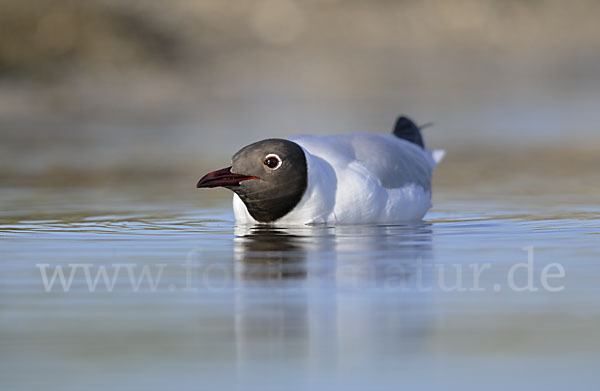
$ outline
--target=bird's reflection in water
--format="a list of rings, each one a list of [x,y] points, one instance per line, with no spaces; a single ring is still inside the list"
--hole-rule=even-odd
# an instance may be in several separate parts
[[[244,280],[277,280],[307,277],[304,252],[298,236],[288,233],[283,230],[265,226],[251,227],[246,233],[237,232],[236,245],[236,278]]]
[[[238,282],[246,280],[271,281],[290,279],[305,279],[311,284],[321,284],[334,281],[337,286],[349,283],[355,283],[363,286],[384,283],[390,284],[395,282],[406,288],[410,278],[424,266],[431,265],[432,252],[431,239],[431,230],[427,224],[392,226],[286,227],[255,226],[247,227],[236,227],[235,259],[236,278]],[[428,278],[420,275],[419,279]]]
[[[294,361],[295,370],[305,370],[310,373],[326,370],[346,371],[357,365],[368,365],[370,359],[396,355],[400,350],[405,354],[422,347],[422,338],[432,326],[430,295],[425,288],[432,275],[422,272],[432,261],[431,229],[425,224],[411,226],[359,226],[282,228],[264,227],[236,228],[235,259],[236,281],[235,326],[238,372],[255,371],[254,365],[261,360],[285,359]]]

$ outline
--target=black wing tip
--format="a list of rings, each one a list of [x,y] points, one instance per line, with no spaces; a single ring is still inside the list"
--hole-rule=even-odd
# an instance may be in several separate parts
[[[426,148],[425,147],[423,140],[419,127],[411,119],[407,117],[402,115],[397,118],[394,128],[393,133],[396,137],[406,140],[415,144],[422,148]]]

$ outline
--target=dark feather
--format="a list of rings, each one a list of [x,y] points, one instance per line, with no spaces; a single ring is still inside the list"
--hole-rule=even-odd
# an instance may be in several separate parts
[[[423,148],[425,148],[424,142],[421,134],[420,129],[413,121],[408,118],[404,116],[400,116],[397,120],[394,128],[393,133],[395,136],[413,143]]]

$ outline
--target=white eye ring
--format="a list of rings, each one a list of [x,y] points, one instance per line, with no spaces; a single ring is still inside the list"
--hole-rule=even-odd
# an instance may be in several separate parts
[[[265,157],[264,162],[265,166],[271,170],[277,170],[282,164],[282,159],[276,154],[269,154]],[[266,163],[269,158],[275,158],[277,161],[278,162],[276,166],[274,167],[269,167]]]

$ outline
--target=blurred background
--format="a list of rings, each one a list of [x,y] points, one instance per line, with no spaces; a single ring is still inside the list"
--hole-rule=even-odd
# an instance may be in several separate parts
[[[79,185],[151,182],[172,183],[191,188],[204,171],[226,165],[234,152],[247,143],[263,138],[304,133],[389,132],[398,114],[407,114],[420,123],[434,122],[424,133],[430,148],[444,148],[449,152],[435,179],[440,188],[460,190],[467,183],[497,193],[499,182],[516,184],[502,190],[515,193],[547,192],[566,187],[584,191],[597,191],[600,142],[598,111],[600,96],[600,2],[589,0],[558,1],[412,0],[238,0],[234,2],[215,0],[130,1],[112,0],[0,0],[0,178],[4,184]]]
[[[264,387],[265,379],[280,390],[326,385],[343,390],[411,387],[418,389],[597,389],[600,345],[600,204],[598,200],[600,177],[600,0],[0,0],[0,389],[108,390],[130,386],[134,389],[176,389]],[[234,229],[229,190],[197,190],[194,185],[205,172],[226,166],[237,149],[256,140],[307,133],[390,132],[399,113],[407,115],[420,124],[434,123],[423,131],[428,147],[446,149],[446,157],[434,174],[434,206],[420,226],[349,226],[254,230]],[[90,265],[98,283],[101,266],[134,265],[154,271],[163,263],[168,265],[159,289],[132,290],[123,269],[113,292],[99,288],[92,296],[82,269],[67,277],[75,289],[44,291],[40,266]],[[564,292],[517,293],[504,287],[510,268],[534,256],[536,286],[548,265],[565,265]],[[443,290],[463,278],[466,288],[474,266],[494,265],[481,280],[486,292]],[[441,289],[404,291],[394,289],[418,279],[420,270]],[[193,266],[199,291],[187,291],[183,262]],[[433,265],[447,266],[445,276],[434,272]]]

